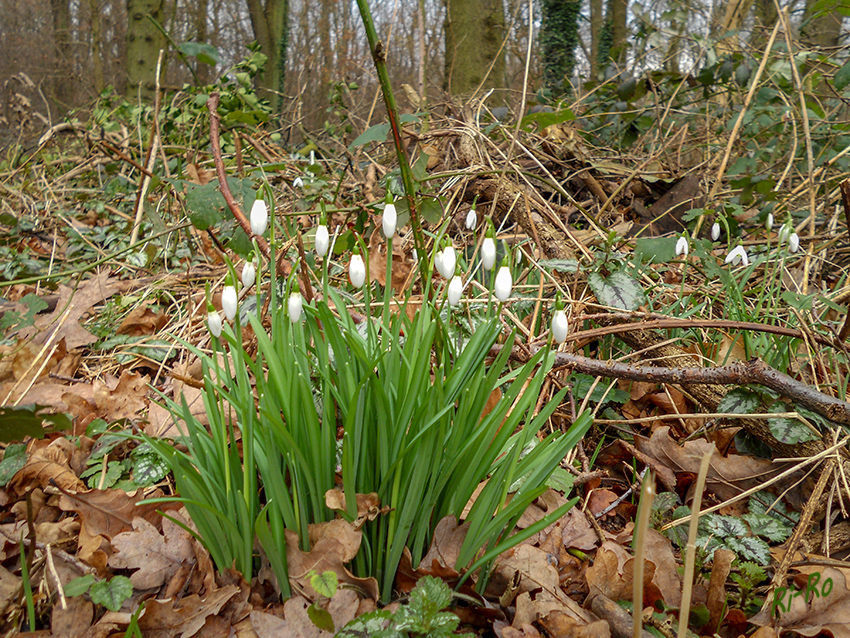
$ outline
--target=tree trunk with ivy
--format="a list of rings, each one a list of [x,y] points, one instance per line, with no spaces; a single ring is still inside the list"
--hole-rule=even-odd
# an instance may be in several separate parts
[[[446,15],[445,28],[446,44],[444,89],[455,95],[467,94],[478,88],[495,88],[504,86],[505,70],[505,59],[502,45],[505,35],[505,18],[502,0],[446,0]]]
[[[129,99],[134,100],[140,97],[144,101],[152,101],[156,88],[156,70],[159,51],[165,47],[165,39],[161,32],[150,19],[151,18],[162,26],[163,19],[164,0],[127,0],[128,23],[127,44],[127,74],[128,82],[126,92]]]
[[[542,55],[543,77],[544,88],[555,97],[568,93],[570,89],[570,81],[576,62],[575,52],[578,45],[578,20],[581,13],[581,0],[542,0],[542,23],[539,38]]]
[[[627,18],[628,0],[608,0],[605,18],[601,31],[598,52],[600,69],[606,69],[612,65],[621,68],[626,64],[628,46],[627,37]]]
[[[270,101],[273,112],[277,113],[280,108],[280,95],[283,91],[284,87],[289,30],[289,0],[247,0],[248,9],[254,35],[262,51],[268,58],[262,74],[258,75],[257,86],[262,96]]]

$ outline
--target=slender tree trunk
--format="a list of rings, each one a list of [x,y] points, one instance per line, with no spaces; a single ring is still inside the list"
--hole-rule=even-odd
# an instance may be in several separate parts
[[[473,91],[483,82],[483,88],[504,87],[505,69],[504,52],[499,53],[505,34],[505,20],[502,0],[446,0],[445,44],[446,48],[445,62],[446,66],[444,88],[453,94],[460,95]],[[492,70],[487,73],[492,63]]]
[[[626,64],[628,48],[628,33],[627,28],[628,0],[611,0],[609,4],[609,19],[611,25],[612,41],[610,52],[610,59],[621,67]]]
[[[801,40],[807,45],[820,48],[829,48],[838,47],[842,33],[842,24],[844,17],[837,8],[827,13],[818,12],[815,7],[818,3],[814,0],[807,0],[806,7],[800,30]]]
[[[204,43],[209,39],[208,24],[208,18],[209,4],[208,0],[196,0],[197,3],[195,17],[195,42]],[[196,74],[201,84],[209,84],[212,73],[214,69],[209,65],[198,62],[196,65]]]
[[[280,95],[284,88],[289,28],[288,20],[289,6],[288,0],[246,0],[254,35],[263,52],[268,58],[263,72],[258,78],[258,87],[271,104],[274,112],[280,109]]]
[[[604,20],[603,11],[603,0],[590,0],[590,24],[591,42],[589,55],[590,73],[591,80],[597,80],[599,75],[599,54],[601,43],[601,34]]]
[[[126,93],[131,100],[137,99],[140,93],[142,100],[152,100],[156,88],[156,68],[159,52],[165,45],[164,37],[148,17],[149,16],[162,25],[163,21],[164,0],[127,0],[128,23],[127,40],[127,75],[128,81]]]
[[[581,0],[542,0],[542,24],[539,37],[543,69],[543,82],[546,89],[556,97],[567,93],[571,86],[569,80],[572,75],[576,61],[575,52],[579,42],[578,29],[578,19],[581,13]]]
[[[92,76],[93,88],[98,95],[105,86],[103,62],[103,32],[101,18],[101,10],[99,0],[89,0],[90,18],[90,55],[92,67]]]
[[[71,34],[71,17],[69,0],[51,0],[50,4],[53,23],[53,34],[55,50],[55,74],[53,84],[53,94],[60,108],[64,111],[69,107],[72,93],[72,83],[71,62],[72,56],[71,45],[72,41]]]

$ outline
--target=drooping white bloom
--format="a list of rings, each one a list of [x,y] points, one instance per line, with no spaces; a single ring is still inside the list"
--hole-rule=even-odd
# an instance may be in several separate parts
[[[569,325],[564,309],[559,309],[553,314],[551,331],[554,339],[557,343],[563,343],[568,335]]]
[[[246,262],[243,266],[241,275],[241,279],[242,283],[245,288],[250,288],[254,284],[256,276],[256,268],[252,262]]]
[[[482,265],[485,270],[492,270],[495,264],[497,252],[495,241],[493,237],[486,236],[482,244],[481,253]]]
[[[436,252],[434,259],[434,265],[438,272],[442,273],[442,266],[443,250],[441,249]]]
[[[315,250],[318,256],[322,259],[326,253],[327,254],[329,247],[329,232],[326,225],[322,224],[317,227],[315,235]]]
[[[799,237],[797,233],[792,233],[789,238],[789,248],[790,252],[795,253],[798,251],[800,242]]]
[[[452,278],[455,272],[456,262],[456,255],[454,247],[450,245],[443,248],[442,255],[437,264],[438,269],[441,275],[447,280]]]
[[[222,330],[222,321],[221,317],[218,312],[214,311],[209,311],[207,318],[207,325],[210,333],[216,338],[220,337]]]
[[[793,231],[791,224],[787,221],[780,229],[778,233],[778,239],[780,244],[783,244],[788,241]]]
[[[268,210],[264,200],[258,199],[254,201],[250,214],[250,225],[253,234],[260,236],[264,234],[268,226]]]
[[[397,212],[394,203],[388,203],[384,206],[382,225],[384,234],[387,239],[391,239],[395,233],[397,222]]]
[[[512,286],[512,275],[509,267],[503,264],[497,272],[495,283],[495,294],[499,301],[504,302],[510,297]]]
[[[687,238],[683,236],[680,236],[676,244],[676,256],[680,256],[683,255],[687,257],[689,250],[689,243]]]
[[[221,299],[222,308],[228,321],[232,321],[236,315],[238,304],[238,298],[235,286],[228,285],[223,288]]]
[[[303,188],[304,184],[303,180],[301,176],[297,176],[293,182],[293,188],[300,189],[298,188]]]
[[[309,161],[309,165],[311,166],[315,164],[315,150],[310,150]]]
[[[418,252],[414,247],[411,252],[411,256],[413,261],[415,262],[418,261]]]
[[[475,229],[477,225],[477,214],[475,208],[471,208],[467,214],[465,224],[466,229],[471,231]]]
[[[463,285],[461,277],[459,275],[455,275],[451,280],[448,287],[447,294],[449,303],[452,307],[458,305],[463,291]]]
[[[291,322],[296,323],[300,321],[302,312],[303,299],[301,294],[297,289],[290,294],[288,301],[288,309]]]
[[[366,274],[365,265],[363,259],[359,253],[356,253],[352,255],[349,266],[349,277],[351,282],[355,287],[359,288],[363,286],[365,282]]]
[[[720,237],[721,231],[721,227],[718,221],[714,223],[711,229],[711,239],[714,241],[718,241]]]
[[[739,245],[729,252],[724,263],[736,266],[742,261],[743,266],[747,266],[749,262],[748,256],[743,246]]]
[[[774,217],[772,213],[768,213],[765,226],[769,232],[772,228],[774,224]]]

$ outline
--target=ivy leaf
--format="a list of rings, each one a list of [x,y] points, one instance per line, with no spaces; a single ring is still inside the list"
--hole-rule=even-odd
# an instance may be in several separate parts
[[[740,557],[744,559],[752,560],[762,565],[769,565],[771,557],[768,544],[764,540],[754,537],[745,537],[741,538],[729,538],[725,540],[726,546],[733,551]]]
[[[742,519],[748,523],[753,534],[767,539],[772,542],[783,542],[792,534],[792,527],[789,525],[785,525],[779,520],[771,516],[764,514],[749,513],[742,516]]]
[[[711,515],[706,522],[707,527],[709,531],[724,539],[741,537],[747,534],[747,528],[741,520],[733,516]]]
[[[100,581],[92,585],[89,593],[93,603],[101,605],[114,612],[118,612],[121,608],[124,602],[132,596],[133,592],[133,587],[129,578],[122,576],[115,576],[109,581]]]
[[[307,612],[308,616],[312,622],[317,628],[333,633],[335,632],[335,626],[331,614],[325,609],[319,607],[314,603],[307,608]]]
[[[390,129],[390,123],[382,123],[371,127],[357,137],[350,145],[348,150],[352,151],[356,148],[371,142],[382,142],[385,140]]]
[[[717,407],[717,412],[736,414],[750,414],[756,411],[760,404],[760,398],[758,394],[748,389],[739,387],[731,390],[722,398]]]
[[[783,443],[790,445],[814,440],[819,437],[808,427],[804,424],[792,418],[784,417],[773,417],[768,420],[768,426],[770,431],[777,440]],[[770,407],[770,412],[787,412],[785,404],[778,402]]]
[[[598,273],[588,273],[588,284],[601,304],[629,311],[636,310],[645,300],[644,292],[639,283],[623,271],[616,271],[605,277]]]

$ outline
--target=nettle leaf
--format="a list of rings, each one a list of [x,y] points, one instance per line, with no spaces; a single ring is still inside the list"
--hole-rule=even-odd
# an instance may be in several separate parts
[[[675,508],[679,501],[678,495],[672,492],[660,492],[655,498],[652,503],[652,511],[653,513],[657,512],[661,514],[665,514]]]
[[[725,546],[717,537],[712,535],[713,536],[698,536],[695,542],[695,546],[705,552],[706,560],[712,560],[716,549],[723,547]]]
[[[167,475],[169,471],[169,466],[160,456],[152,452],[151,454],[139,454],[133,456],[132,473],[133,479],[136,484],[140,486],[147,486],[157,483]]]
[[[732,516],[710,515],[706,517],[706,525],[709,531],[724,539],[740,537],[746,535],[748,531],[746,525],[739,519]]]
[[[731,390],[722,398],[717,407],[717,412],[736,414],[750,414],[756,411],[760,404],[760,399],[759,395],[751,390],[739,387]]]
[[[801,422],[792,418],[784,417],[775,417],[768,419],[768,426],[771,433],[778,441],[790,445],[814,440],[819,437],[807,426]],[[787,411],[786,406],[782,402],[778,402],[770,407],[770,412],[783,412]]]
[[[674,543],[680,548],[684,548],[687,543],[689,531],[689,526],[686,522],[664,531],[664,533],[670,541]],[[678,506],[672,513],[673,521],[691,514],[690,508],[686,506]]]
[[[588,284],[601,304],[629,311],[636,310],[645,300],[644,291],[638,282],[623,271],[616,271],[605,277],[598,273],[588,273]]]
[[[737,554],[741,558],[751,560],[762,565],[769,565],[771,556],[768,544],[762,539],[754,537],[744,537],[742,538],[729,538],[725,540],[726,546]]]
[[[394,630],[388,627],[392,622],[392,612],[385,610],[379,610],[367,613],[353,620],[337,633],[336,638],[359,638],[363,636],[384,636],[401,637],[401,633]]]
[[[793,530],[790,524],[784,524],[778,519],[765,514],[758,514],[751,513],[741,516],[748,523],[753,534],[767,539],[772,542],[783,542],[790,536]]]

